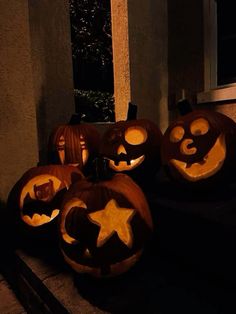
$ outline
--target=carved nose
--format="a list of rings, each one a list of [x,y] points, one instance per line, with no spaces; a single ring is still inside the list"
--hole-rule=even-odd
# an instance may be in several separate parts
[[[196,153],[197,152],[197,148],[195,147],[189,147],[193,142],[193,140],[191,139],[184,139],[181,144],[180,147],[180,152],[185,155],[192,155]]]
[[[124,154],[128,154],[127,153],[124,146],[122,145],[120,145],[117,150],[117,153],[118,155],[122,153]]]

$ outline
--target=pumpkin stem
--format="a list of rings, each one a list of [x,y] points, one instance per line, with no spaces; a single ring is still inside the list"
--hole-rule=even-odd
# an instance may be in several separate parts
[[[71,119],[70,117],[69,125],[77,125],[81,123],[81,115],[77,113],[76,114],[72,114]]]
[[[129,120],[136,120],[137,118],[137,105],[133,104],[130,101],[128,107],[127,120],[126,118],[127,122]]]
[[[184,98],[180,99],[177,103],[177,108],[180,115],[183,116],[193,111],[193,109],[190,103],[186,98]]]
[[[96,181],[94,182],[100,181],[107,180],[111,179],[112,175],[108,165],[109,161],[108,159],[101,156],[99,156],[93,160],[92,167],[92,181]]]

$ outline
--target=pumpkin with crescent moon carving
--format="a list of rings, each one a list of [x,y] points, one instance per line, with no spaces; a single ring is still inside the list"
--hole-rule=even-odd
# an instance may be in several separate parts
[[[59,220],[59,228],[60,246],[65,260],[77,273],[87,273],[98,278],[115,276],[124,273],[137,262],[142,253],[146,243],[150,236],[153,228],[152,220],[147,201],[140,187],[128,176],[124,174],[115,174],[111,179],[101,180],[94,182],[87,180],[83,180],[74,184],[65,194]]]
[[[231,118],[219,112],[207,110],[196,110],[178,118],[175,122],[171,123],[164,134],[161,151],[163,164],[171,178],[180,182],[199,185],[204,182],[211,183],[226,183],[234,180],[234,176],[236,161],[236,124]]]

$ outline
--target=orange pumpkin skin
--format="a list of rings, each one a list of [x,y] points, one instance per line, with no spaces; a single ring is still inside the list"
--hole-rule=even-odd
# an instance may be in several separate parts
[[[59,220],[59,230],[60,246],[65,260],[77,273],[87,273],[98,278],[115,276],[125,272],[140,258],[146,242],[149,238],[153,229],[152,220],[148,205],[144,195],[142,191],[139,187],[131,178],[124,174],[117,174],[110,180],[95,182],[91,182],[83,180],[73,185],[65,195]]]
[[[57,225],[57,220],[60,209],[61,200],[63,195],[72,183],[76,182],[85,177],[79,169],[72,166],[64,165],[49,165],[47,166],[33,167],[26,171],[13,187],[9,194],[7,204],[9,216],[11,217],[12,226],[14,225],[17,232],[19,232],[18,236],[23,236],[34,237],[34,233],[39,239],[44,236],[44,240],[47,240],[47,236],[52,229],[54,233]]]
[[[161,151],[162,163],[166,170],[170,178],[177,182],[197,187],[208,187],[231,182],[234,180],[236,149],[236,125],[234,121],[225,115],[218,112],[207,110],[196,110],[181,117],[169,125],[164,134]]]
[[[48,147],[49,163],[56,164],[67,164],[77,166],[81,170],[87,170],[89,167],[91,162],[97,154],[99,149],[100,138],[100,134],[96,128],[96,127],[90,124],[79,124],[71,125],[61,125],[55,128],[51,134],[49,140]]]
[[[115,172],[120,172],[125,173],[132,177],[143,189],[146,183],[150,182],[152,177],[154,176],[161,166],[160,159],[160,150],[162,137],[162,133],[157,125],[148,119],[138,119],[136,120],[118,121],[110,127],[108,129],[104,134],[101,140],[100,150],[100,154],[109,160],[109,167]]]

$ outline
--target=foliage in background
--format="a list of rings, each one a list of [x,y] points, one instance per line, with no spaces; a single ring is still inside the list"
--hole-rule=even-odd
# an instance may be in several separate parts
[[[103,122],[114,121],[113,77],[112,45],[111,28],[111,23],[110,0],[70,0],[71,34],[74,74],[75,96],[77,112],[81,115],[82,120],[92,122],[99,121]]]
[[[71,29],[72,45],[72,49],[73,57],[75,58],[79,57],[88,62],[95,62],[100,64],[100,66],[106,66],[112,62],[112,49],[111,26],[111,18],[109,2],[111,0],[70,0]]]
[[[114,108],[114,102],[113,95],[107,92],[93,91],[89,90],[89,91],[75,89],[75,94],[76,112],[80,115],[81,121],[88,122],[111,122],[115,121]]]

